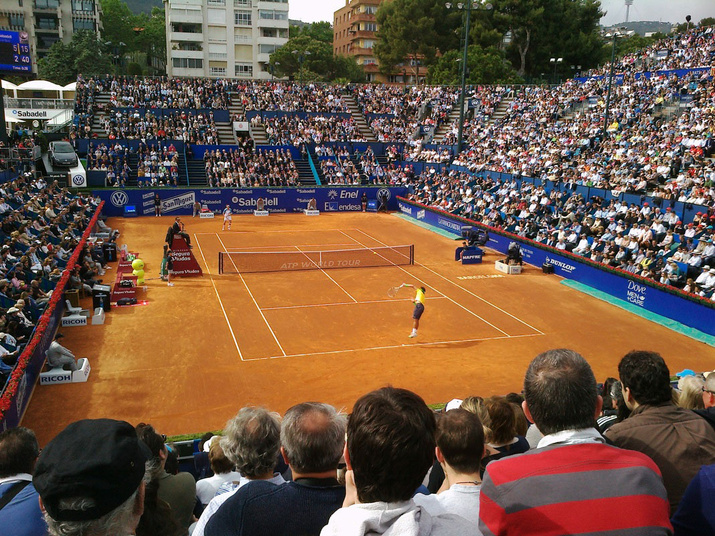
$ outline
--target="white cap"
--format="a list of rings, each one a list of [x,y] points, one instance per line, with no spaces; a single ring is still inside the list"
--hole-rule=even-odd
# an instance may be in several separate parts
[[[458,409],[460,408],[463,401],[460,399],[455,398],[448,402],[445,407],[445,411],[449,411],[454,409]]]

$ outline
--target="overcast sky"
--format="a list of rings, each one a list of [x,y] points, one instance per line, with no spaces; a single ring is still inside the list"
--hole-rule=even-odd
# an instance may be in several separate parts
[[[706,17],[715,17],[715,0],[635,0],[630,10],[630,21],[649,21],[682,22],[689,13],[695,23]],[[290,18],[306,22],[327,21],[332,22],[334,12],[345,5],[345,0],[289,0]],[[606,26],[625,21],[626,15],[625,0],[601,0],[602,8],[608,14],[602,19],[601,23]]]

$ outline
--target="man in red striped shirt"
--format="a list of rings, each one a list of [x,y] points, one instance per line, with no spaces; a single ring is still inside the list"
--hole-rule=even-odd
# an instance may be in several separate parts
[[[609,446],[594,427],[602,405],[592,370],[584,358],[572,350],[559,349],[548,351],[536,357],[528,367],[525,379],[525,400],[523,408],[527,416],[544,435],[537,448],[526,453],[494,461],[487,466],[480,495],[480,530],[486,536],[556,536],[570,534],[647,536],[672,535],[667,496],[658,467],[650,458],[640,453]]]

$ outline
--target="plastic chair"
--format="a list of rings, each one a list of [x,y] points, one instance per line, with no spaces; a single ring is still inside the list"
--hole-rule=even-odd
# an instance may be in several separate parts
[[[81,307],[74,307],[68,299],[65,300],[67,311],[72,315],[77,315],[81,313],[82,309]]]

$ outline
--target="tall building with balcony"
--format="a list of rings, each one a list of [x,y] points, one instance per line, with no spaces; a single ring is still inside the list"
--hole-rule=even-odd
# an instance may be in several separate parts
[[[166,17],[167,53],[167,75],[172,76],[186,76],[224,78],[270,79],[269,62],[271,54],[287,42],[289,35],[288,0],[164,0]]]
[[[396,66],[394,73],[386,76],[380,73],[378,61],[372,49],[377,41],[376,33],[378,29],[376,15],[379,6],[384,0],[345,0],[345,6],[334,12],[334,38],[333,42],[334,54],[355,57],[356,61],[363,69],[368,81],[395,83],[421,83],[426,75],[427,69],[422,66],[419,58],[409,60],[409,65],[402,65]]]
[[[98,0],[1,0],[0,5],[0,30],[27,32],[31,49],[31,55],[33,62],[33,72],[37,72],[37,60],[47,54],[52,44],[61,40],[65,43],[69,43],[74,32],[82,30],[90,30],[100,35],[101,29],[101,8]]]

